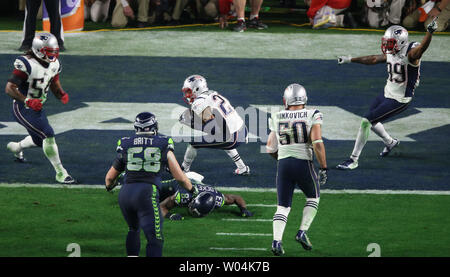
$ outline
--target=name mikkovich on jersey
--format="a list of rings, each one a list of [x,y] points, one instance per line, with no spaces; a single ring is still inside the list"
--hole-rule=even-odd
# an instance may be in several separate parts
[[[204,272],[209,275],[215,270],[219,271],[228,272],[266,272],[270,271],[270,262],[241,262],[237,261],[223,262],[218,264],[210,263],[211,264],[205,263],[194,263],[187,261],[179,265],[179,272]]]

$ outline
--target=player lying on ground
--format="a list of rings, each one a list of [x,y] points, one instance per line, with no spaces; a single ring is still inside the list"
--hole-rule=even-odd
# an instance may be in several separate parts
[[[179,214],[171,214],[170,210],[176,207],[188,207],[189,213],[195,217],[201,217],[205,216],[215,209],[217,209],[225,205],[231,205],[235,204],[239,207],[241,217],[250,217],[253,215],[246,207],[246,202],[240,195],[228,194],[224,194],[217,190],[211,186],[204,184],[193,179],[190,179],[193,184],[197,187],[199,193],[197,197],[193,197],[192,194],[185,189],[179,186],[177,182],[173,180],[164,181],[167,186],[174,188],[175,193],[162,200],[160,204],[161,212],[163,216],[172,220],[180,220],[184,218]]]

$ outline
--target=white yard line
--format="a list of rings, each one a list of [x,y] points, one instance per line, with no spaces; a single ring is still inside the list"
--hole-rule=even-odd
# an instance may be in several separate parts
[[[437,191],[427,190],[374,190],[338,189],[325,189],[321,190],[321,194],[375,194],[380,195],[387,194],[387,195],[391,194],[398,195],[398,194],[405,195],[450,195],[450,191],[443,191],[435,190]],[[8,183],[0,183],[0,187],[6,187],[13,188],[18,187],[41,188],[51,188],[84,189],[104,189],[104,185],[68,185],[50,184]],[[220,191],[248,192],[276,192],[276,188],[259,188],[237,187],[215,187]],[[276,207],[276,205],[258,204],[249,204],[248,206],[272,207]],[[295,193],[301,193],[301,190],[296,190]],[[120,186],[114,189],[116,190],[120,188]]]
[[[249,222],[273,222],[273,219],[242,219],[226,218],[222,218],[222,221],[226,221]],[[256,205],[252,205],[248,204],[247,206],[254,206]]]
[[[225,248],[213,247],[208,248],[211,250],[228,251],[268,251],[268,249],[266,248]]]
[[[216,235],[221,236],[273,236],[273,234],[261,233],[216,233]]]

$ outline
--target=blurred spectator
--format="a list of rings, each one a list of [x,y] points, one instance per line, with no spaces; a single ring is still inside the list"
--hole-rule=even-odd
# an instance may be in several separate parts
[[[131,19],[133,25],[135,24],[137,25],[133,27],[143,28],[149,26],[148,21],[149,10],[149,6],[150,0],[117,0],[112,16],[111,25],[115,27],[121,28],[126,26]],[[138,12],[136,17],[135,12]]]
[[[172,11],[176,5],[177,0],[151,0],[150,5],[150,17],[149,22],[152,23],[159,25],[163,25],[167,24],[172,21]],[[183,12],[183,9],[180,11]]]
[[[391,25],[397,25],[401,24],[402,14],[403,9],[406,0],[367,0],[365,5],[365,9],[363,21],[369,26],[373,28],[377,28],[384,27]]]
[[[222,30],[223,29],[228,27],[228,20],[230,19],[232,11],[233,8],[234,10],[233,0],[218,0],[219,20],[219,26]]]
[[[352,0],[305,0],[305,4],[309,6],[307,13],[310,23],[313,27],[313,29],[318,29],[332,27],[349,27],[356,28],[356,22],[350,12],[343,13],[351,6]]]
[[[172,20],[171,24],[175,25],[180,24],[180,19],[182,14],[186,7],[186,6],[190,5],[194,7],[194,15],[197,20],[212,20],[218,16],[218,0],[176,0],[175,7],[174,5],[172,16]]]
[[[407,28],[414,28],[418,26],[420,22],[424,22],[424,26],[428,25],[434,17],[438,16],[437,22],[438,26],[437,31],[445,31],[448,26],[450,18],[450,5],[448,5],[449,0],[420,2],[420,0],[407,0],[404,12],[406,16],[404,18],[402,22],[403,26]]]
[[[295,8],[296,6],[296,0],[280,0],[280,6],[290,8]]]
[[[249,20],[248,24],[246,24],[245,19],[245,12],[246,0],[234,0],[233,4],[235,8],[237,17],[237,23],[233,29],[233,30],[237,32],[241,32],[245,31],[247,27],[252,28],[259,29],[259,30],[268,28],[268,26],[262,22],[259,18],[259,13],[263,0],[250,0],[250,4],[251,8]]]
[[[85,20],[89,20],[90,19],[94,22],[104,22],[107,20],[109,9],[110,4],[110,0],[84,0],[84,12]]]
[[[40,7],[43,1],[44,1],[49,16],[50,24],[50,32],[57,38],[60,52],[62,52],[66,50],[64,46],[63,34],[61,18],[60,11],[60,4],[59,0],[30,0],[26,0],[25,14],[23,32],[23,37],[21,45],[18,50],[26,52],[31,49],[31,45],[33,40],[35,36],[37,15]]]

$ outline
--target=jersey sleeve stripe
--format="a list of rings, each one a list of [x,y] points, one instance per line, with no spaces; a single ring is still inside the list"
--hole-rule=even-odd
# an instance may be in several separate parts
[[[12,74],[16,76],[24,81],[25,81],[29,78],[28,77],[27,73],[24,72],[16,69],[14,69]]]
[[[28,61],[25,57],[21,56],[17,58],[22,61],[25,65],[27,70],[28,75],[32,74],[31,73],[31,67]]]

